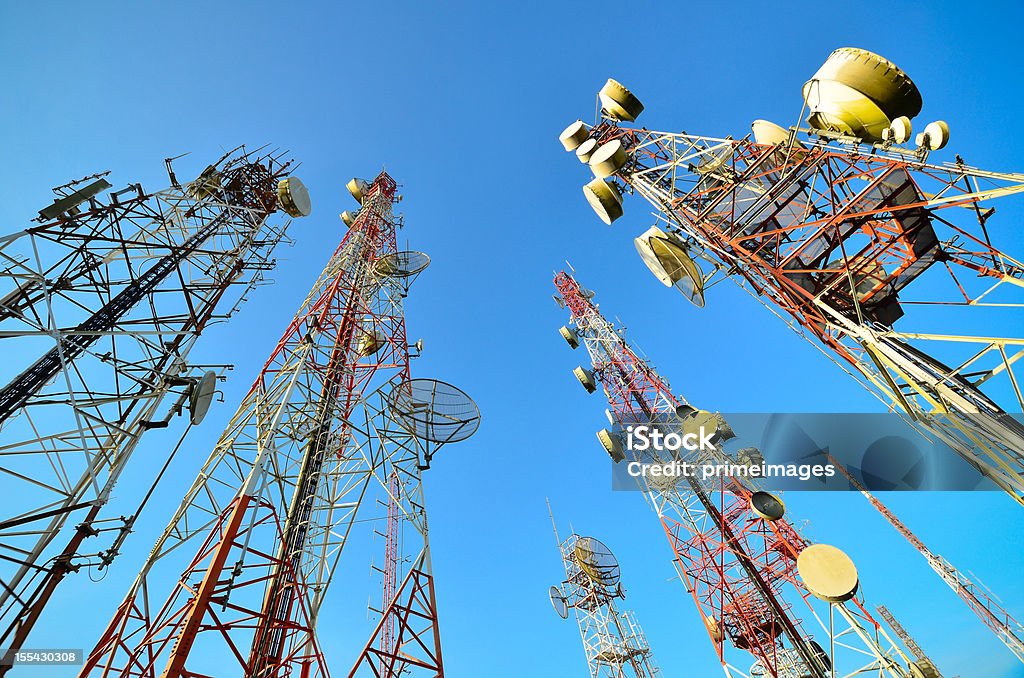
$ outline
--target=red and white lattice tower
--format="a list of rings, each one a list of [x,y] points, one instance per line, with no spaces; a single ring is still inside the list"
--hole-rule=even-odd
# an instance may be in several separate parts
[[[871,504],[926,560],[931,568],[1018,659],[1024,663],[1024,626],[1005,609],[994,596],[989,594],[983,584],[957,568],[943,556],[932,551],[879,499],[866,489],[850,470],[837,462],[829,455],[830,461]]]
[[[751,478],[740,480],[724,476],[705,481],[696,476],[653,478],[641,487],[666,532],[679,575],[695,603],[726,676],[829,677],[872,675],[906,677],[911,675],[910,660],[868,610],[855,587],[833,604],[824,603],[812,594],[797,566],[802,554],[834,547],[810,544],[783,515],[781,500],[758,489]],[[683,460],[690,463],[756,463],[760,453],[749,447],[730,455],[720,446],[733,435],[721,415],[695,409],[681,397],[673,394],[667,382],[625,341],[621,333],[600,312],[590,292],[582,288],[572,276],[562,271],[555,276],[556,299],[571,312],[571,325],[559,330],[571,347],[583,345],[590,356],[590,368],[580,366],[573,372],[589,392],[601,385],[609,401],[611,428],[600,431],[597,437],[615,461],[644,459],[641,453],[627,450],[624,442],[628,426],[652,425],[664,433],[696,433],[701,427],[711,431],[718,450]],[[643,453],[649,462],[672,463],[671,453]]]
[[[700,306],[704,289],[723,277],[732,278],[921,431],[944,442],[1019,501],[1024,503],[1024,426],[1005,412],[1024,409],[1024,391],[1015,369],[1024,352],[1024,264],[998,248],[992,201],[1024,190],[1024,175],[976,169],[962,162],[932,163],[927,156],[948,143],[949,126],[937,120],[913,138],[910,119],[922,110],[922,98],[913,82],[890,61],[864,50],[845,48],[835,51],[803,89],[808,128],[784,128],[762,120],[754,121],[752,135],[739,139],[653,131],[627,126],[644,108],[633,94],[613,79],[600,91],[598,121],[592,126],[579,121],[562,132],[562,144],[590,166],[596,176],[583,190],[601,218],[609,224],[623,214],[623,194],[636,193],[655,207],[658,223],[634,240],[646,263],[665,285],[675,286]]]
[[[0,492],[5,498],[0,516],[0,646],[16,652],[25,641],[57,586],[70,573],[109,566],[131,528],[136,514],[108,520],[99,515],[146,430],[170,427],[172,418],[187,411],[190,426],[201,422],[215,392],[221,366],[197,365],[187,360],[200,335],[211,325],[228,319],[275,263],[271,255],[285,236],[289,221],[279,215],[302,216],[310,213],[309,197],[299,179],[287,176],[291,163],[278,151],[236,149],[210,164],[195,181],[179,184],[169,158],[166,162],[171,187],[150,194],[137,182],[114,192],[105,172],[55,188],[56,201],[39,212],[36,225],[0,239],[0,340],[9,376],[0,382],[0,444]],[[90,553],[83,553],[83,541],[111,531],[114,539]],[[11,666],[0,658],[0,676]],[[21,356],[40,356],[22,365]]]
[[[392,676],[417,667],[427,676],[443,676],[421,475],[440,445],[469,437],[478,426],[479,414],[469,397],[443,382],[411,378],[403,306],[410,284],[430,262],[423,253],[397,251],[396,182],[384,172],[371,183],[353,179],[348,188],[362,204],[356,215],[342,215],[351,227],[278,343],[84,665],[82,676],[245,676],[249,678],[328,675],[328,670],[315,629],[325,598],[357,516],[371,497],[383,495],[397,507],[405,552],[394,560],[398,585],[391,600],[384,601],[382,619],[352,673]],[[380,651],[378,637],[388,622],[393,630],[392,644]]]

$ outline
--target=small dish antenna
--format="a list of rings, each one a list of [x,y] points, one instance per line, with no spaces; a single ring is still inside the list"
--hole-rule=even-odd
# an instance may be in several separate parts
[[[615,184],[605,179],[597,178],[583,186],[583,192],[588,202],[603,222],[608,225],[623,215],[622,196]]]
[[[701,270],[688,254],[685,243],[678,237],[653,226],[634,240],[635,246],[644,263],[660,282],[666,286],[676,288],[697,307],[704,307],[704,284]]]
[[[296,218],[308,216],[311,212],[311,203],[308,191],[302,181],[296,177],[287,177],[279,181],[277,189],[278,204],[288,215]]]
[[[768,492],[762,491],[757,491],[752,494],[749,501],[752,511],[759,517],[767,521],[772,522],[781,519],[785,512],[785,506],[781,499]]]
[[[189,398],[188,407],[190,415],[190,421],[192,425],[199,425],[205,417],[210,407],[215,393],[216,388],[217,374],[213,371],[206,371],[194,385],[190,393]]]
[[[568,615],[568,602],[566,597],[557,586],[551,586],[549,590],[549,597],[556,614],[563,619],[567,619]]]

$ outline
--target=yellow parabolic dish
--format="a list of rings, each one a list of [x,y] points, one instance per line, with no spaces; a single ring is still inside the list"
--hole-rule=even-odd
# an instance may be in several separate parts
[[[694,261],[689,257],[684,246],[669,234],[656,227],[653,227],[634,240],[635,246],[646,266],[664,285],[677,287],[689,299],[698,306],[704,306],[703,283],[701,271]]]
[[[301,217],[308,216],[311,212],[311,203],[308,192],[302,181],[295,177],[288,177],[279,181],[277,192],[279,205],[286,213],[293,217]]]
[[[855,596],[859,583],[858,575],[854,562],[841,550],[828,544],[815,544],[804,549],[797,558],[797,567],[799,575],[810,593],[821,600],[834,603],[846,602]]]
[[[588,138],[589,132],[585,125],[580,119],[571,124],[560,134],[559,139],[566,151],[574,151],[582,142]]]
[[[636,96],[620,83],[613,79],[609,79],[599,92],[599,98],[603,109],[608,116],[616,120],[625,121],[634,121],[645,108]]]
[[[751,127],[756,143],[768,145],[775,145],[785,143],[789,140],[789,131],[775,123],[761,119],[753,121]]]
[[[611,183],[598,177],[585,185],[583,191],[588,202],[603,222],[609,225],[623,214],[622,199],[618,189]]]
[[[593,153],[598,147],[597,139],[589,138],[585,140],[577,147],[575,152],[581,163],[588,163]]]
[[[628,159],[627,153],[619,139],[615,139],[600,146],[590,157],[589,164],[594,174],[599,178],[609,177],[615,174],[624,167]]]
[[[912,118],[920,112],[922,105],[921,93],[907,75],[893,63],[876,54],[858,48],[842,48],[833,52],[803,88],[803,94],[810,111],[808,122],[812,127],[831,130],[873,142],[881,140],[883,131],[889,126],[891,120],[901,116]]]

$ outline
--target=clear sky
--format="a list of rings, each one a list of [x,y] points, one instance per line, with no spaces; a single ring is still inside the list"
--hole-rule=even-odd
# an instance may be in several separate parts
[[[618,553],[629,597],[666,676],[719,676],[705,631],[673,572],[660,528],[639,494],[611,492],[608,467],[593,434],[604,422],[600,395],[585,396],[569,372],[584,356],[570,352],[555,331],[567,318],[551,301],[551,274],[568,259],[679,392],[706,408],[727,411],[877,411],[879,404],[755,302],[730,286],[718,286],[701,312],[650,278],[633,251],[631,239],[651,223],[647,207],[635,198],[612,229],[598,222],[579,191],[588,173],[562,151],[556,136],[570,121],[593,116],[595,92],[608,76],[618,78],[648,106],[641,123],[652,128],[742,137],[755,117],[793,123],[800,109],[800,87],[835,47],[857,45],[901,64],[924,92],[922,121],[945,118],[954,130],[949,150],[982,167],[1021,171],[1024,145],[1016,116],[1024,103],[1018,71],[1022,4],[998,1],[975,11],[965,2],[822,5],[771,3],[547,2],[381,3],[3,3],[0,7],[0,56],[5,65],[0,124],[3,233],[21,229],[51,197],[49,187],[107,168],[116,186],[138,180],[151,190],[165,185],[162,158],[191,151],[177,166],[179,175],[196,174],[225,148],[272,143],[292,150],[313,199],[314,215],[295,224],[296,247],[279,253],[276,285],[258,290],[239,316],[205,336],[193,357],[236,364],[225,395],[190,442],[109,576],[96,585],[79,575],[58,594],[34,644],[89,648],[271,347],[343,233],[337,213],[354,205],[342,187],[350,175],[373,176],[383,165],[404,185],[405,239],[434,258],[407,301],[409,336],[425,338],[426,354],[412,366],[417,376],[448,380],[476,396],[485,420],[477,436],[440,454],[426,480],[446,665],[451,676],[585,676],[578,631],[551,611],[546,590],[563,576],[544,501],[549,496],[561,527],[595,535]],[[810,538],[840,545],[858,562],[869,601],[888,605],[948,676],[1024,676],[1021,665],[973,618],[916,554],[858,495],[787,495],[791,515],[810,520]],[[928,544],[981,579],[1023,618],[1021,508],[998,493],[946,494],[885,497]],[[322,637],[336,675],[343,674],[366,638],[366,599],[379,591],[359,550],[347,564]],[[170,439],[155,432],[140,448],[111,510],[129,511]],[[989,222],[1020,243],[1019,199]],[[737,358],[761,358],[786,367],[775,377],[741,368]]]

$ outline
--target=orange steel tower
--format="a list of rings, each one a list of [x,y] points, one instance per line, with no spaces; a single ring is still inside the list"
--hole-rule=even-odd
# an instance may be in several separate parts
[[[846,467],[838,463],[829,455],[831,461],[849,481],[894,528],[917,550],[924,556],[931,568],[1020,661],[1024,662],[1024,627],[992,596],[988,594],[983,585],[962,572],[946,559],[930,549],[886,506],[863,486]]]
[[[382,494],[393,507],[390,513],[401,551],[388,553],[396,588],[382,606],[382,620],[352,672],[394,677],[415,668],[432,677],[443,673],[421,474],[440,445],[469,437],[479,425],[479,412],[468,396],[444,382],[411,378],[403,306],[410,284],[430,263],[425,253],[398,251],[396,231],[403,224],[391,209],[400,198],[394,179],[383,171],[372,183],[354,179],[347,188],[362,204],[357,214],[343,214],[349,230],[278,343],[84,665],[81,676],[245,676],[249,678],[329,675],[316,630],[317,618],[327,613],[324,601],[356,519],[369,497]]]
[[[752,135],[738,139],[652,131],[627,125],[644,109],[634,94],[612,79],[599,91],[599,117],[593,126],[577,121],[559,137],[597,175],[583,190],[602,220],[610,224],[623,214],[623,194],[636,193],[655,207],[659,221],[634,241],[649,269],[667,286],[675,286],[699,306],[704,304],[704,289],[723,277],[731,277],[922,432],[940,439],[1019,501],[1024,503],[1024,427],[1005,412],[1024,409],[1024,393],[1014,367],[1023,354],[1024,264],[998,248],[992,201],[1024,190],[1024,175],[975,169],[959,158],[939,165],[928,156],[948,143],[949,126],[937,120],[913,136],[911,119],[922,110],[922,96],[908,76],[890,61],[862,49],[844,48],[834,52],[803,88],[807,126],[787,129],[763,120],[753,122]]]
[[[106,172],[55,188],[56,198],[28,229],[0,238],[0,333],[5,369],[14,368],[10,379],[0,379],[0,490],[5,498],[0,516],[0,646],[14,652],[21,648],[57,586],[71,573],[105,568],[115,558],[139,511],[114,519],[100,514],[144,433],[171,425],[172,418],[187,411],[188,426],[201,423],[215,393],[220,367],[192,364],[188,358],[200,335],[211,325],[227,320],[276,263],[271,256],[290,224],[280,213],[298,217],[311,213],[308,195],[281,152],[240,147],[228,152],[207,167],[196,180],[180,184],[169,158],[165,162],[171,186],[151,193],[137,183],[113,191]],[[86,540],[106,532],[112,540],[85,553]],[[6,674],[12,664],[0,657],[0,675]],[[39,356],[33,363],[17,364],[25,354]]]
[[[664,528],[681,579],[692,596],[726,675],[779,677],[912,676],[913,662],[873,617],[858,594],[856,568],[840,550],[825,544],[811,544],[785,516],[781,499],[758,489],[752,480],[724,476],[708,479],[678,476],[650,477],[640,485]],[[717,448],[688,456],[688,463],[756,463],[761,454],[753,447],[726,454],[721,444],[734,436],[722,416],[693,408],[684,398],[673,394],[667,382],[624,340],[622,333],[603,317],[589,293],[570,275],[562,271],[555,276],[556,300],[571,312],[571,325],[559,330],[572,348],[583,344],[590,357],[590,369],[580,366],[573,372],[589,392],[602,386],[609,403],[610,428],[602,429],[597,437],[614,461],[643,460],[642,453],[625,449],[626,432],[630,426],[650,425],[665,434],[710,431]],[[681,460],[668,451],[650,456],[659,465]],[[819,562],[842,563],[822,582]]]

